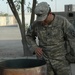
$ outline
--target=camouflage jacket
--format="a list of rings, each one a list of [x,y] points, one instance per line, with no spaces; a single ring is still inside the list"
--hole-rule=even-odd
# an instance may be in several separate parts
[[[38,47],[35,41],[35,37],[37,36],[39,40],[39,45],[40,47],[44,47],[47,51],[52,52],[50,53],[54,55],[54,53],[57,54],[55,53],[59,54],[58,53],[63,55],[67,53],[66,52],[64,44],[65,42],[63,36],[64,38],[64,34],[65,32],[70,42],[72,47],[74,48],[75,46],[74,47],[75,43],[74,45],[75,41],[74,43],[75,39],[75,30],[73,26],[66,18],[59,15],[55,15],[55,17],[53,21],[52,20],[52,24],[51,22],[50,24],[45,26],[40,23],[41,22],[36,22],[36,21],[31,25],[33,26],[30,26],[27,32],[27,37],[28,43],[32,46],[33,50],[33,51]]]

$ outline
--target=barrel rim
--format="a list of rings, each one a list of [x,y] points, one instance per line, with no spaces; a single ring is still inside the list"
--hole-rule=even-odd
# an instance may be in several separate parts
[[[23,69],[36,68],[36,67],[42,67],[43,66],[46,65],[46,61],[45,60],[40,60],[40,59],[12,59],[12,60],[6,60],[2,62],[2,68],[4,68],[4,69],[22,69],[23,68]],[[27,60],[29,64],[26,65],[26,66],[24,64],[26,60],[26,63],[27,63]],[[21,60],[22,62],[19,62],[19,64],[18,64],[18,61],[20,61]],[[35,61],[35,63],[32,63],[33,61]],[[13,63],[14,65],[9,65]],[[22,64],[22,66],[19,66],[20,64]],[[15,64],[15,62],[17,63]],[[29,65],[28,67],[27,65]],[[30,63],[30,62],[32,62]],[[24,60],[25,60],[25,61]],[[23,61],[24,61],[24,62]],[[22,63],[23,62],[23,63]],[[18,66],[19,66],[19,67]],[[23,67],[24,66],[24,67]]]

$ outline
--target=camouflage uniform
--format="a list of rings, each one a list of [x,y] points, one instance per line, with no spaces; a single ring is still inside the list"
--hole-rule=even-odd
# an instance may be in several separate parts
[[[65,33],[66,33],[69,40],[73,48],[74,48],[75,31],[73,25],[64,17],[57,15],[56,14],[54,19],[51,24],[44,26],[46,25],[42,25],[42,23],[38,22],[35,21],[32,26],[32,27],[30,26],[27,32],[27,39],[30,45],[32,46],[33,50],[32,52],[38,47],[35,41],[34,42],[35,36],[38,36],[39,42],[39,46],[43,47],[44,49],[47,53],[50,58],[51,63],[54,68],[56,71],[58,75],[69,75],[70,70],[70,66],[68,62],[65,57],[66,51],[64,44],[65,42],[63,36],[64,36],[63,32],[63,28]],[[48,62],[48,73],[51,73],[49,74],[47,75],[54,75],[50,66]],[[45,57],[46,60],[49,58]]]

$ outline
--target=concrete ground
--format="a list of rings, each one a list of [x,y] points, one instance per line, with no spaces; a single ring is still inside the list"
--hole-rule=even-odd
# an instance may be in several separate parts
[[[23,49],[22,45],[21,40],[0,40],[0,58],[3,57],[3,58],[10,57],[19,57],[23,56]]]
[[[71,64],[71,71],[72,75],[75,75],[75,64]]]
[[[24,53],[22,44],[21,40],[21,36],[20,32],[19,27],[0,27],[0,61],[8,59],[21,58],[28,58],[28,57],[24,57]],[[29,57],[29,58],[30,58],[31,57]],[[32,58],[33,58],[33,57],[32,56]]]
[[[0,57],[4,57],[2,58],[9,57],[14,57],[23,56],[23,50],[21,40],[21,36],[20,31],[18,27],[0,27]]]

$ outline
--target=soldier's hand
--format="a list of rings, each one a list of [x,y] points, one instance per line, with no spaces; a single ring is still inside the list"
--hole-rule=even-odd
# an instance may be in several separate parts
[[[38,57],[42,57],[43,53],[42,48],[38,47],[39,48],[36,48],[35,52]]]

